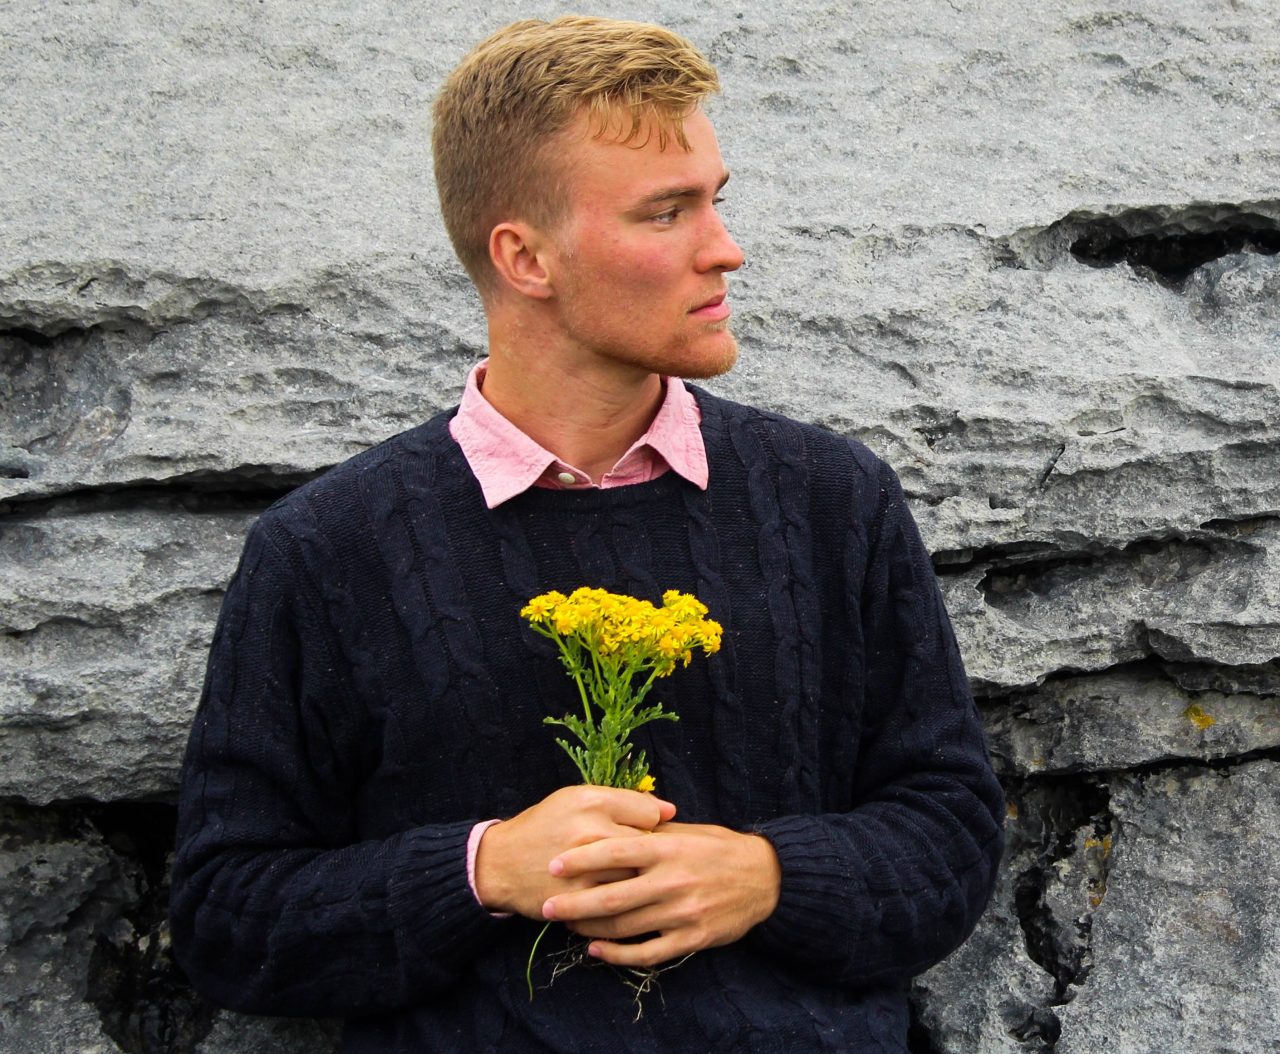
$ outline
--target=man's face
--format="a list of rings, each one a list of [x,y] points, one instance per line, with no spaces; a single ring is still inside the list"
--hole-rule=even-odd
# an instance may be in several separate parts
[[[718,195],[728,177],[710,121],[699,108],[683,122],[691,150],[685,151],[673,137],[660,149],[656,128],[648,128],[630,145],[593,137],[584,113],[566,134],[557,158],[569,204],[565,216],[548,234],[554,309],[568,354],[585,363],[604,360],[649,372],[693,378],[711,377],[729,370],[737,356],[736,342],[729,328],[724,274],[741,266],[744,256],[727,231],[717,211]]]

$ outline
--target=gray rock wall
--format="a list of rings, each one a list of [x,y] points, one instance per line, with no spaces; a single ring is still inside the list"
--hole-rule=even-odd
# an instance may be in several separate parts
[[[725,214],[749,261],[731,282],[743,361],[716,389],[861,438],[898,467],[935,558],[1010,798],[1010,844],[998,896],[970,943],[917,982],[912,1043],[917,1054],[1280,1051],[1280,388],[1280,24],[1270,0],[898,0],[627,4],[601,0],[592,12],[661,21],[691,36],[720,67],[725,91],[712,110],[732,177]],[[429,100],[445,72],[482,33],[513,18],[564,13],[560,3],[421,4],[18,1],[0,14],[0,875],[0,1049],[16,1052],[310,1052],[330,1046],[331,1027],[215,1013],[191,994],[169,960],[162,904],[177,769],[220,596],[253,515],[295,483],[452,403],[483,342],[482,317],[442,235],[429,174]]]

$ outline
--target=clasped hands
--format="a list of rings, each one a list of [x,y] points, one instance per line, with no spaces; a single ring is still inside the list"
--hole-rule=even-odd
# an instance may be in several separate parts
[[[591,941],[587,954],[618,966],[649,967],[736,940],[772,913],[778,901],[781,873],[776,854],[766,839],[715,825],[674,823],[675,805],[651,794],[593,786],[561,788],[516,816],[488,828],[477,853],[475,878],[477,895],[487,909],[558,921]],[[638,943],[620,943],[623,939],[651,933],[657,935]]]

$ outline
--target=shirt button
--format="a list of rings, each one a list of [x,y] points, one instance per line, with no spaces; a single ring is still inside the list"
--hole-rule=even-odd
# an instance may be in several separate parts
[[[562,472],[557,475],[558,481],[564,485],[567,486],[577,483],[577,478],[573,473],[567,472]]]

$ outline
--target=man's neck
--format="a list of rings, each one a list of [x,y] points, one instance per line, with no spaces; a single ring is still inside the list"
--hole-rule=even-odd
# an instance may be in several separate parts
[[[648,429],[664,397],[660,376],[617,364],[592,366],[559,364],[554,355],[525,354],[508,346],[492,347],[482,394],[495,409],[544,448],[598,481]]]

